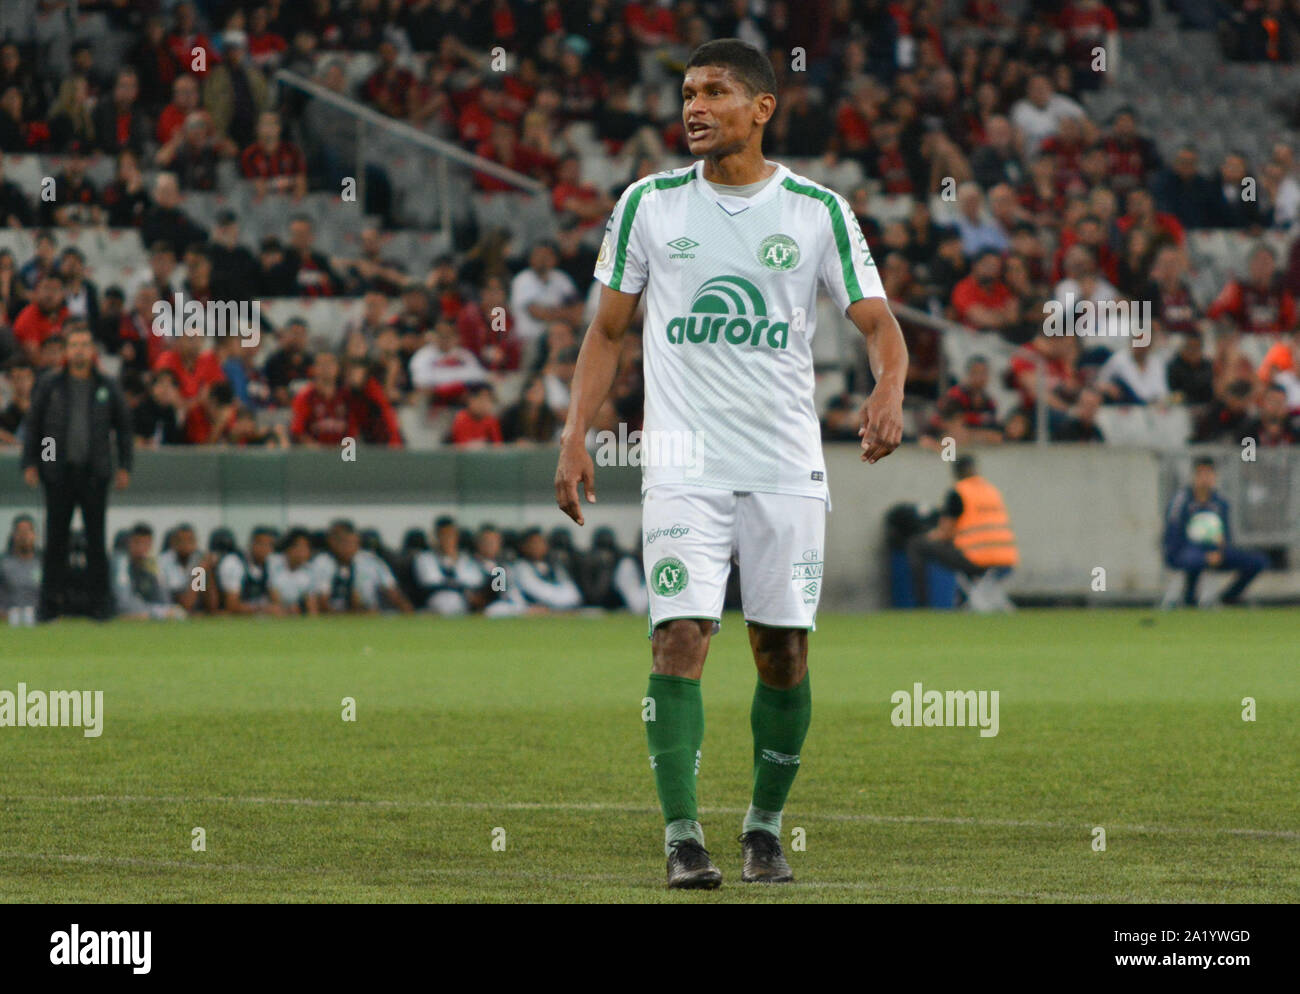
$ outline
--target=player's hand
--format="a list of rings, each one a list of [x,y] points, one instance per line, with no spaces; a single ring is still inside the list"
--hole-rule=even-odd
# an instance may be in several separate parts
[[[584,524],[578,493],[578,484],[582,484],[589,502],[594,503],[596,499],[594,484],[594,462],[580,439],[573,443],[562,446],[556,472],[555,483],[556,500],[560,509],[580,526]]]
[[[862,407],[860,416],[861,426],[858,433],[861,438],[862,460],[872,464],[888,455],[902,442],[902,391],[882,391],[878,386]]]

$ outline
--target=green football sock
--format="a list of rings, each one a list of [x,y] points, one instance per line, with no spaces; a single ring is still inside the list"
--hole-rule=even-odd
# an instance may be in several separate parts
[[[696,782],[704,730],[703,704],[699,680],[663,674],[650,674],[647,696],[653,701],[653,721],[645,721],[654,776],[666,827],[665,843],[689,838],[704,842],[698,821]]]
[[[751,707],[751,725],[753,737],[754,779],[752,802],[744,820],[742,832],[762,829],[780,837],[781,812],[799,768],[801,749],[811,721],[810,677],[806,674],[801,683],[791,689],[776,689],[758,681]]]

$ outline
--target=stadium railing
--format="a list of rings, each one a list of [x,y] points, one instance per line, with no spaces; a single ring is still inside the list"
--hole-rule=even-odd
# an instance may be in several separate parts
[[[401,156],[401,150],[416,150],[435,159],[433,194],[437,207],[437,230],[450,234],[456,208],[469,206],[470,174],[476,172],[490,176],[544,204],[548,190],[543,183],[491,160],[470,153],[458,145],[383,114],[354,99],[342,95],[292,71],[281,69],[271,79],[282,87],[295,90],[339,115],[355,128],[352,152],[357,201],[366,204],[367,165],[372,164],[402,174],[391,178],[394,188],[427,197],[430,192],[428,175]],[[323,136],[308,133],[303,136],[308,142],[321,141]],[[453,175],[452,165],[462,167],[459,176]],[[454,189],[456,179],[462,180],[460,190]],[[338,156],[339,149],[327,150]]]

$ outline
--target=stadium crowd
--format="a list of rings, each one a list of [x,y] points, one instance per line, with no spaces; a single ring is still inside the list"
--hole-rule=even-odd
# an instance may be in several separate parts
[[[891,300],[996,336],[1018,349],[1010,362],[943,369],[939,331],[904,320],[912,355],[909,392],[918,437],[1017,441],[1033,437],[1041,365],[1053,439],[1100,440],[1094,411],[1107,404],[1191,405],[1195,440],[1227,440],[1256,432],[1262,444],[1290,444],[1300,437],[1294,294],[1300,290],[1300,246],[1281,259],[1263,244],[1207,308],[1189,292],[1187,234],[1198,230],[1292,231],[1300,214],[1300,182],[1291,148],[1279,142],[1266,163],[1233,152],[1207,164],[1191,144],[1164,161],[1132,108],[1092,121],[1078,97],[1102,84],[1092,52],[1151,20],[1146,0],[1029,2],[1018,19],[998,0],[973,0],[954,14],[935,0],[716,3],[317,0],[312,4],[215,2],[80,4],[134,39],[121,66],[103,66],[92,37],[70,46],[71,73],[45,71],[34,47],[11,39],[0,48],[0,152],[57,156],[56,199],[0,179],[0,222],[40,230],[31,259],[0,250],[0,444],[17,444],[33,377],[61,362],[61,336],[84,321],[118,369],[142,445],[334,445],[347,436],[379,446],[404,444],[397,412],[411,406],[444,413],[445,442],[463,446],[550,442],[563,421],[602,219],[624,186],[685,152],[680,114],[644,76],[647,52],[671,71],[700,40],[733,34],[773,53],[782,95],[767,144],[774,157],[810,157],[807,173],[848,195],[878,262]],[[329,142],[305,155],[306,138],[321,130],[311,100],[277,99],[269,76],[280,66],[545,184],[561,224],[554,241],[494,229],[458,233],[458,249],[427,261],[385,254],[391,219],[360,232],[356,252],[322,242],[309,213],[287,213],[282,234],[248,246],[235,211],[220,212],[208,231],[185,211],[187,194],[218,189],[224,163],[259,197],[338,188]],[[150,333],[154,304],[180,290],[192,301],[360,297],[360,315],[340,343],[319,341],[303,318],[285,320],[258,350],[236,339],[162,338]],[[1155,337],[1149,348],[1044,334],[1045,303],[1150,302]],[[101,225],[138,231],[142,266],[124,285],[96,286],[77,247],[58,248],[55,231]],[[1239,58],[1282,58],[1247,26],[1280,17],[1279,38],[1289,38],[1295,4],[1246,2],[1220,25],[1248,40],[1230,50]],[[640,339],[630,335],[613,401],[600,427],[639,426]],[[607,188],[587,182],[570,127],[585,123],[626,174]],[[870,387],[852,376],[824,413],[827,438],[852,437],[855,400]],[[881,224],[872,214],[874,196],[912,199],[906,218]],[[375,56],[374,72],[349,86],[342,57],[361,51]],[[999,417],[980,383],[994,378],[1021,401]],[[114,180],[99,188],[86,177],[95,156],[114,160]],[[1254,335],[1278,338],[1261,363],[1240,340]],[[479,192],[507,196],[508,183],[479,171]],[[492,70],[494,45],[510,53],[506,72]],[[779,53],[805,51],[803,72]],[[1257,197],[1243,193],[1244,178],[1258,177]],[[383,169],[373,176],[382,218]],[[947,220],[935,216],[936,201],[953,205]],[[417,75],[411,53],[429,53]]]

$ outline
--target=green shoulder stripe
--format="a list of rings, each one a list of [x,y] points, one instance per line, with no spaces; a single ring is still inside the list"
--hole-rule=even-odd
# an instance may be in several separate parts
[[[629,197],[621,220],[615,252],[614,266],[611,279],[611,289],[621,290],[626,260],[627,249],[636,212],[643,196],[646,192],[679,187],[689,183],[696,175],[693,167],[682,176],[660,178],[644,181],[634,189]]]
[[[788,177],[782,183],[784,188],[794,193],[810,197],[823,203],[829,214],[837,250],[841,263],[844,282],[851,302],[862,298],[863,294],[853,265],[849,233],[843,214],[833,194],[828,191],[799,183]]]

